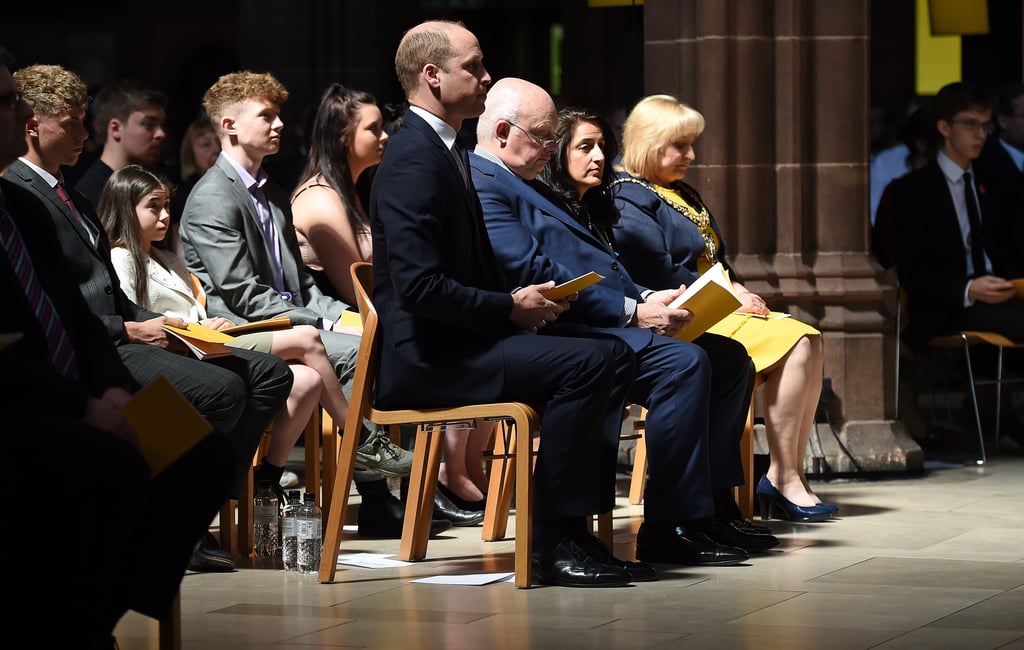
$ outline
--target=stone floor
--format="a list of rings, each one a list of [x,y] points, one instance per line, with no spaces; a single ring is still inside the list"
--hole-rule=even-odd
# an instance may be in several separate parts
[[[672,648],[785,650],[938,649],[1024,649],[1024,458],[992,452],[988,465],[931,462],[922,474],[901,478],[816,481],[812,484],[821,497],[840,506],[840,517],[818,525],[769,522],[782,544],[738,567],[710,568],[659,566],[660,581],[613,589],[574,589],[547,587],[519,590],[506,582],[473,587],[410,583],[420,576],[512,571],[512,540],[490,543],[479,541],[479,528],[455,529],[430,542],[427,560],[408,567],[381,569],[339,567],[336,583],[322,586],[314,578],[271,569],[242,568],[231,574],[187,574],[182,585],[182,630],[185,649],[340,648],[587,648]],[[635,533],[642,519],[642,506],[631,506],[621,497],[615,513],[615,550],[621,557],[632,557]],[[129,613],[116,631],[121,650],[155,648],[155,622]],[[397,553],[398,541],[361,539],[351,534],[342,541],[343,552]]]

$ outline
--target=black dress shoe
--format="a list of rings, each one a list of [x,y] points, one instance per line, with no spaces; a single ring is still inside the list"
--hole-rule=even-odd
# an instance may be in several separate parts
[[[401,539],[404,517],[404,505],[389,492],[382,497],[364,498],[358,509],[358,531],[361,536],[397,539]],[[452,524],[448,521],[435,519],[431,521],[430,536],[432,537],[451,528]]]
[[[773,530],[766,526],[759,525],[748,519],[743,518],[724,520],[720,517],[718,521],[723,524],[730,526],[748,534],[761,535],[773,535]]]
[[[601,540],[592,534],[586,533],[579,539],[574,541],[593,557],[604,564],[626,570],[630,577],[631,582],[654,581],[658,579],[656,571],[651,565],[641,562],[621,560],[614,556]]]
[[[434,500],[433,519],[444,520],[450,521],[453,527],[464,527],[480,525],[484,519],[484,512],[480,511],[470,511],[459,508],[437,489],[434,496]]]
[[[626,569],[602,563],[573,541],[564,537],[559,544],[551,549],[542,549],[532,555],[534,579],[541,584],[574,587],[608,587],[629,585],[631,578]]]
[[[468,501],[461,498],[439,481],[438,480],[437,485],[438,490],[453,504],[460,509],[475,512],[480,511],[484,511],[486,506],[486,498],[476,501]]]
[[[708,538],[717,543],[742,549],[748,553],[757,553],[765,551],[778,545],[780,540],[770,534],[752,533],[746,531],[739,520],[723,522],[712,518],[703,529]]]
[[[235,562],[228,552],[220,550],[211,534],[207,531],[195,545],[187,568],[192,571],[201,572],[230,572],[235,570]]]
[[[710,539],[699,527],[665,526],[651,526],[644,522],[639,529],[636,544],[637,550],[636,555],[639,560],[649,562],[657,562],[686,565],[725,566],[740,564],[749,558],[747,552],[740,548],[720,544]]]

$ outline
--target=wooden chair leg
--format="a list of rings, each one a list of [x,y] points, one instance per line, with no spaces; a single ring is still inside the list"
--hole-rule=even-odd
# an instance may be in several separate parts
[[[164,617],[159,620],[158,645],[159,650],[180,650],[182,642],[181,633],[180,589],[174,599],[170,611]]]
[[[748,519],[753,517],[754,498],[755,494],[754,471],[754,420],[755,412],[754,397],[752,396],[749,410],[740,442],[740,452],[743,468],[744,484],[733,488],[733,494],[743,516]]]
[[[320,427],[321,467],[322,503],[321,508],[324,514],[323,520],[327,521],[328,512],[332,506],[332,489],[338,469],[338,456],[340,448],[340,438],[337,433],[336,425],[330,415],[320,408]]]
[[[612,511],[608,511],[597,516],[597,529],[596,536],[609,550],[613,550],[613,520]]]
[[[636,441],[633,466],[632,470],[628,500],[631,505],[638,505],[642,503],[646,480],[647,468],[646,433],[644,428]],[[641,409],[640,419],[645,422],[647,414],[647,409]]]
[[[220,531],[219,538],[219,545],[221,549],[233,555],[239,555],[236,516],[237,500],[229,498],[225,502],[220,509],[219,522]]]
[[[399,555],[399,559],[405,561],[424,560],[429,537],[433,510],[434,493],[444,437],[444,425],[427,425],[418,426],[414,448],[413,469],[411,473]]]
[[[504,539],[506,532],[516,468],[516,458],[509,452],[517,447],[516,428],[504,420],[496,427],[488,490],[485,508],[485,516],[481,537],[483,541],[495,541]]]
[[[326,517],[328,508],[321,493],[320,444],[320,409],[318,405],[313,411],[304,429],[305,473],[305,486],[307,492],[312,492],[317,498],[317,503]]]
[[[519,588],[529,588],[532,583],[532,537],[533,461],[533,445],[529,419],[523,414],[516,418],[514,427],[516,456],[519,462],[516,463],[516,525],[515,548],[515,585]]]
[[[342,438],[340,451],[338,455],[338,467],[331,488],[331,506],[324,537],[324,543],[321,564],[318,574],[318,581],[322,583],[333,582],[336,574],[341,537],[348,503],[349,489],[353,473],[356,450],[358,446],[359,433],[362,425],[362,415],[357,408],[351,408],[345,424],[345,434]]]

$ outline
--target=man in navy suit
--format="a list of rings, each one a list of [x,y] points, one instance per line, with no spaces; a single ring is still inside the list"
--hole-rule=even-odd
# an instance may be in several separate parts
[[[412,28],[402,37],[396,56],[396,69],[411,106],[398,132],[391,138],[375,177],[370,200],[375,303],[382,320],[381,364],[376,386],[378,402],[385,406],[424,407],[520,400],[543,409],[540,444],[535,470],[532,543],[536,577],[541,583],[583,587],[616,585],[654,577],[649,566],[618,561],[585,529],[586,516],[610,510],[614,503],[614,472],[619,428],[625,401],[624,387],[631,380],[633,361],[628,348],[615,340],[554,339],[533,335],[568,310],[568,302],[544,299],[541,291],[554,285],[547,281],[510,291],[490,247],[478,200],[469,178],[468,160],[456,137],[463,120],[481,114],[490,81],[476,37],[458,22],[430,21]]]
[[[524,80],[511,78],[498,81],[488,94],[487,107],[478,123],[478,146],[471,160],[474,184],[480,196],[492,246],[510,281],[525,285],[549,277],[560,283],[592,270],[606,278],[582,292],[567,315],[546,331],[577,336],[613,336],[627,342],[636,355],[638,366],[629,399],[648,408],[645,437],[650,462],[645,501],[645,521],[637,535],[638,559],[681,564],[728,565],[746,561],[748,552],[763,551],[778,543],[773,536],[748,531],[731,496],[731,488],[743,482],[738,445],[754,379],[752,364],[743,346],[727,338],[706,334],[691,343],[671,337],[689,321],[688,312],[667,308],[679,290],[651,291],[636,286],[608,243],[571,215],[570,207],[536,178],[557,147],[554,135],[557,118],[554,103],[545,90]]]
[[[1024,342],[1024,303],[1017,299],[1015,285],[1007,278],[1013,278],[1014,261],[1004,229],[999,188],[990,185],[981,168],[971,164],[979,156],[991,130],[994,98],[990,91],[957,81],[942,88],[933,101],[933,114],[944,143],[934,162],[893,182],[895,224],[894,229],[896,266],[902,288],[906,290],[909,324],[905,337],[912,346],[923,346],[934,336],[968,330],[995,331],[1017,342]],[[1019,357],[1010,362],[1020,370]],[[1017,440],[1006,441],[1020,446]]]

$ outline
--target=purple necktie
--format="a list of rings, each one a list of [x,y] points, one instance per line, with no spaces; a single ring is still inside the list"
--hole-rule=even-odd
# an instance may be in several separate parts
[[[79,372],[73,345],[49,297],[43,290],[22,239],[11,217],[0,202],[0,242],[24,290],[27,299],[44,331],[48,345],[50,361],[59,373],[71,379],[78,379]]]

